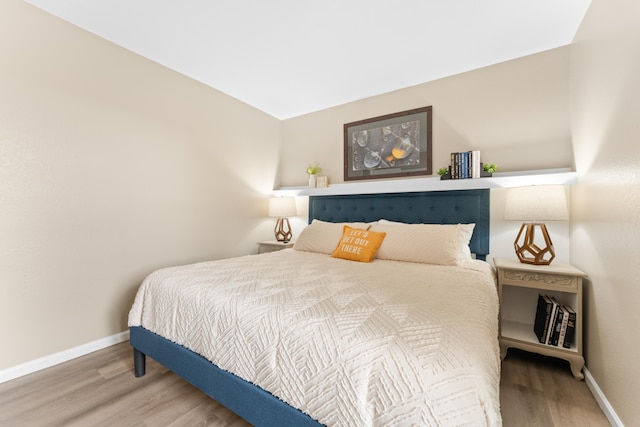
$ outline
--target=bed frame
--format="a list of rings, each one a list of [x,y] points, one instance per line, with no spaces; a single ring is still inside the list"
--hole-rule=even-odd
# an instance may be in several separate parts
[[[434,223],[443,224],[476,223],[470,246],[477,259],[485,260],[489,251],[490,195],[489,190],[461,190],[455,191],[354,195],[324,196],[310,196],[309,201],[309,223],[314,219],[332,222],[368,222],[382,219],[410,223]],[[201,390],[208,395],[252,424],[259,426],[317,426],[322,425],[306,414],[280,400],[268,392],[214,365],[205,358],[142,327],[130,327],[130,343],[133,348],[135,377],[145,375],[146,355],[151,357]]]

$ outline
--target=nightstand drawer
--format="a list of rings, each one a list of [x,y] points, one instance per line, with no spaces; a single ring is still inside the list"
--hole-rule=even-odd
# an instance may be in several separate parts
[[[581,279],[575,276],[533,272],[510,270],[499,270],[500,278],[504,284],[508,284],[529,287],[534,287],[542,289],[546,289],[563,290],[569,292],[577,292],[578,288],[578,283]]]

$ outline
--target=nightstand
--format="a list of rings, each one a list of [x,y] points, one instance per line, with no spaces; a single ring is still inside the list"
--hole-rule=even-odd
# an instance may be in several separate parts
[[[500,304],[500,328],[499,337],[501,358],[505,357],[509,347],[563,359],[569,361],[573,376],[580,380],[584,378],[582,371],[584,364],[582,344],[582,279],[587,275],[572,265],[555,262],[547,266],[542,266],[520,263],[518,259],[502,258],[493,258],[498,276],[498,288]],[[571,306],[576,313],[575,336],[571,347],[567,348],[540,343],[533,329],[539,294],[552,296],[561,304]]]
[[[262,241],[258,242],[259,246],[258,252],[259,254],[277,251],[288,248],[292,248],[294,243],[292,240],[286,243],[281,242],[273,240],[275,241]]]

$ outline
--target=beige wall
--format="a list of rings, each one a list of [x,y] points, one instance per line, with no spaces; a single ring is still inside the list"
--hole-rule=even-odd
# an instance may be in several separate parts
[[[571,99],[573,142],[579,180],[574,189],[571,237],[571,261],[589,274],[586,289],[585,353],[589,370],[624,424],[629,426],[636,425],[640,419],[640,371],[638,367],[640,318],[640,39],[640,3],[632,0],[593,0],[571,48]]]
[[[283,150],[281,155],[280,186],[304,185],[306,181],[305,169],[308,163],[319,162],[333,183],[343,182],[343,127],[345,123],[424,106],[433,105],[433,170],[449,165],[449,155],[451,151],[481,150],[484,161],[498,164],[502,171],[510,171],[574,166],[570,135],[568,93],[569,47],[564,47],[435,81],[284,121],[283,128]]]
[[[277,169],[281,122],[218,92],[179,75],[83,31],[18,0],[0,1],[0,341],[0,370],[126,330],[126,316],[137,286],[147,273],[162,266],[257,252],[256,241],[270,237],[272,225],[266,217],[266,194],[272,189]]]

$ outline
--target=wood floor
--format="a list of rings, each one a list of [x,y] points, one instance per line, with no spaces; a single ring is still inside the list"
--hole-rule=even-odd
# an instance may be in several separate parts
[[[584,381],[575,380],[566,361],[529,353],[510,348],[502,364],[501,387],[501,409],[504,427],[537,426],[571,426],[597,427],[610,425]]]
[[[141,378],[134,378],[131,347],[125,342],[74,360],[0,385],[0,426],[22,427],[43,426],[247,426],[250,425],[148,357],[147,374]],[[504,361],[501,388],[501,401],[504,426],[610,426],[583,381],[574,380],[565,362],[511,350]]]

